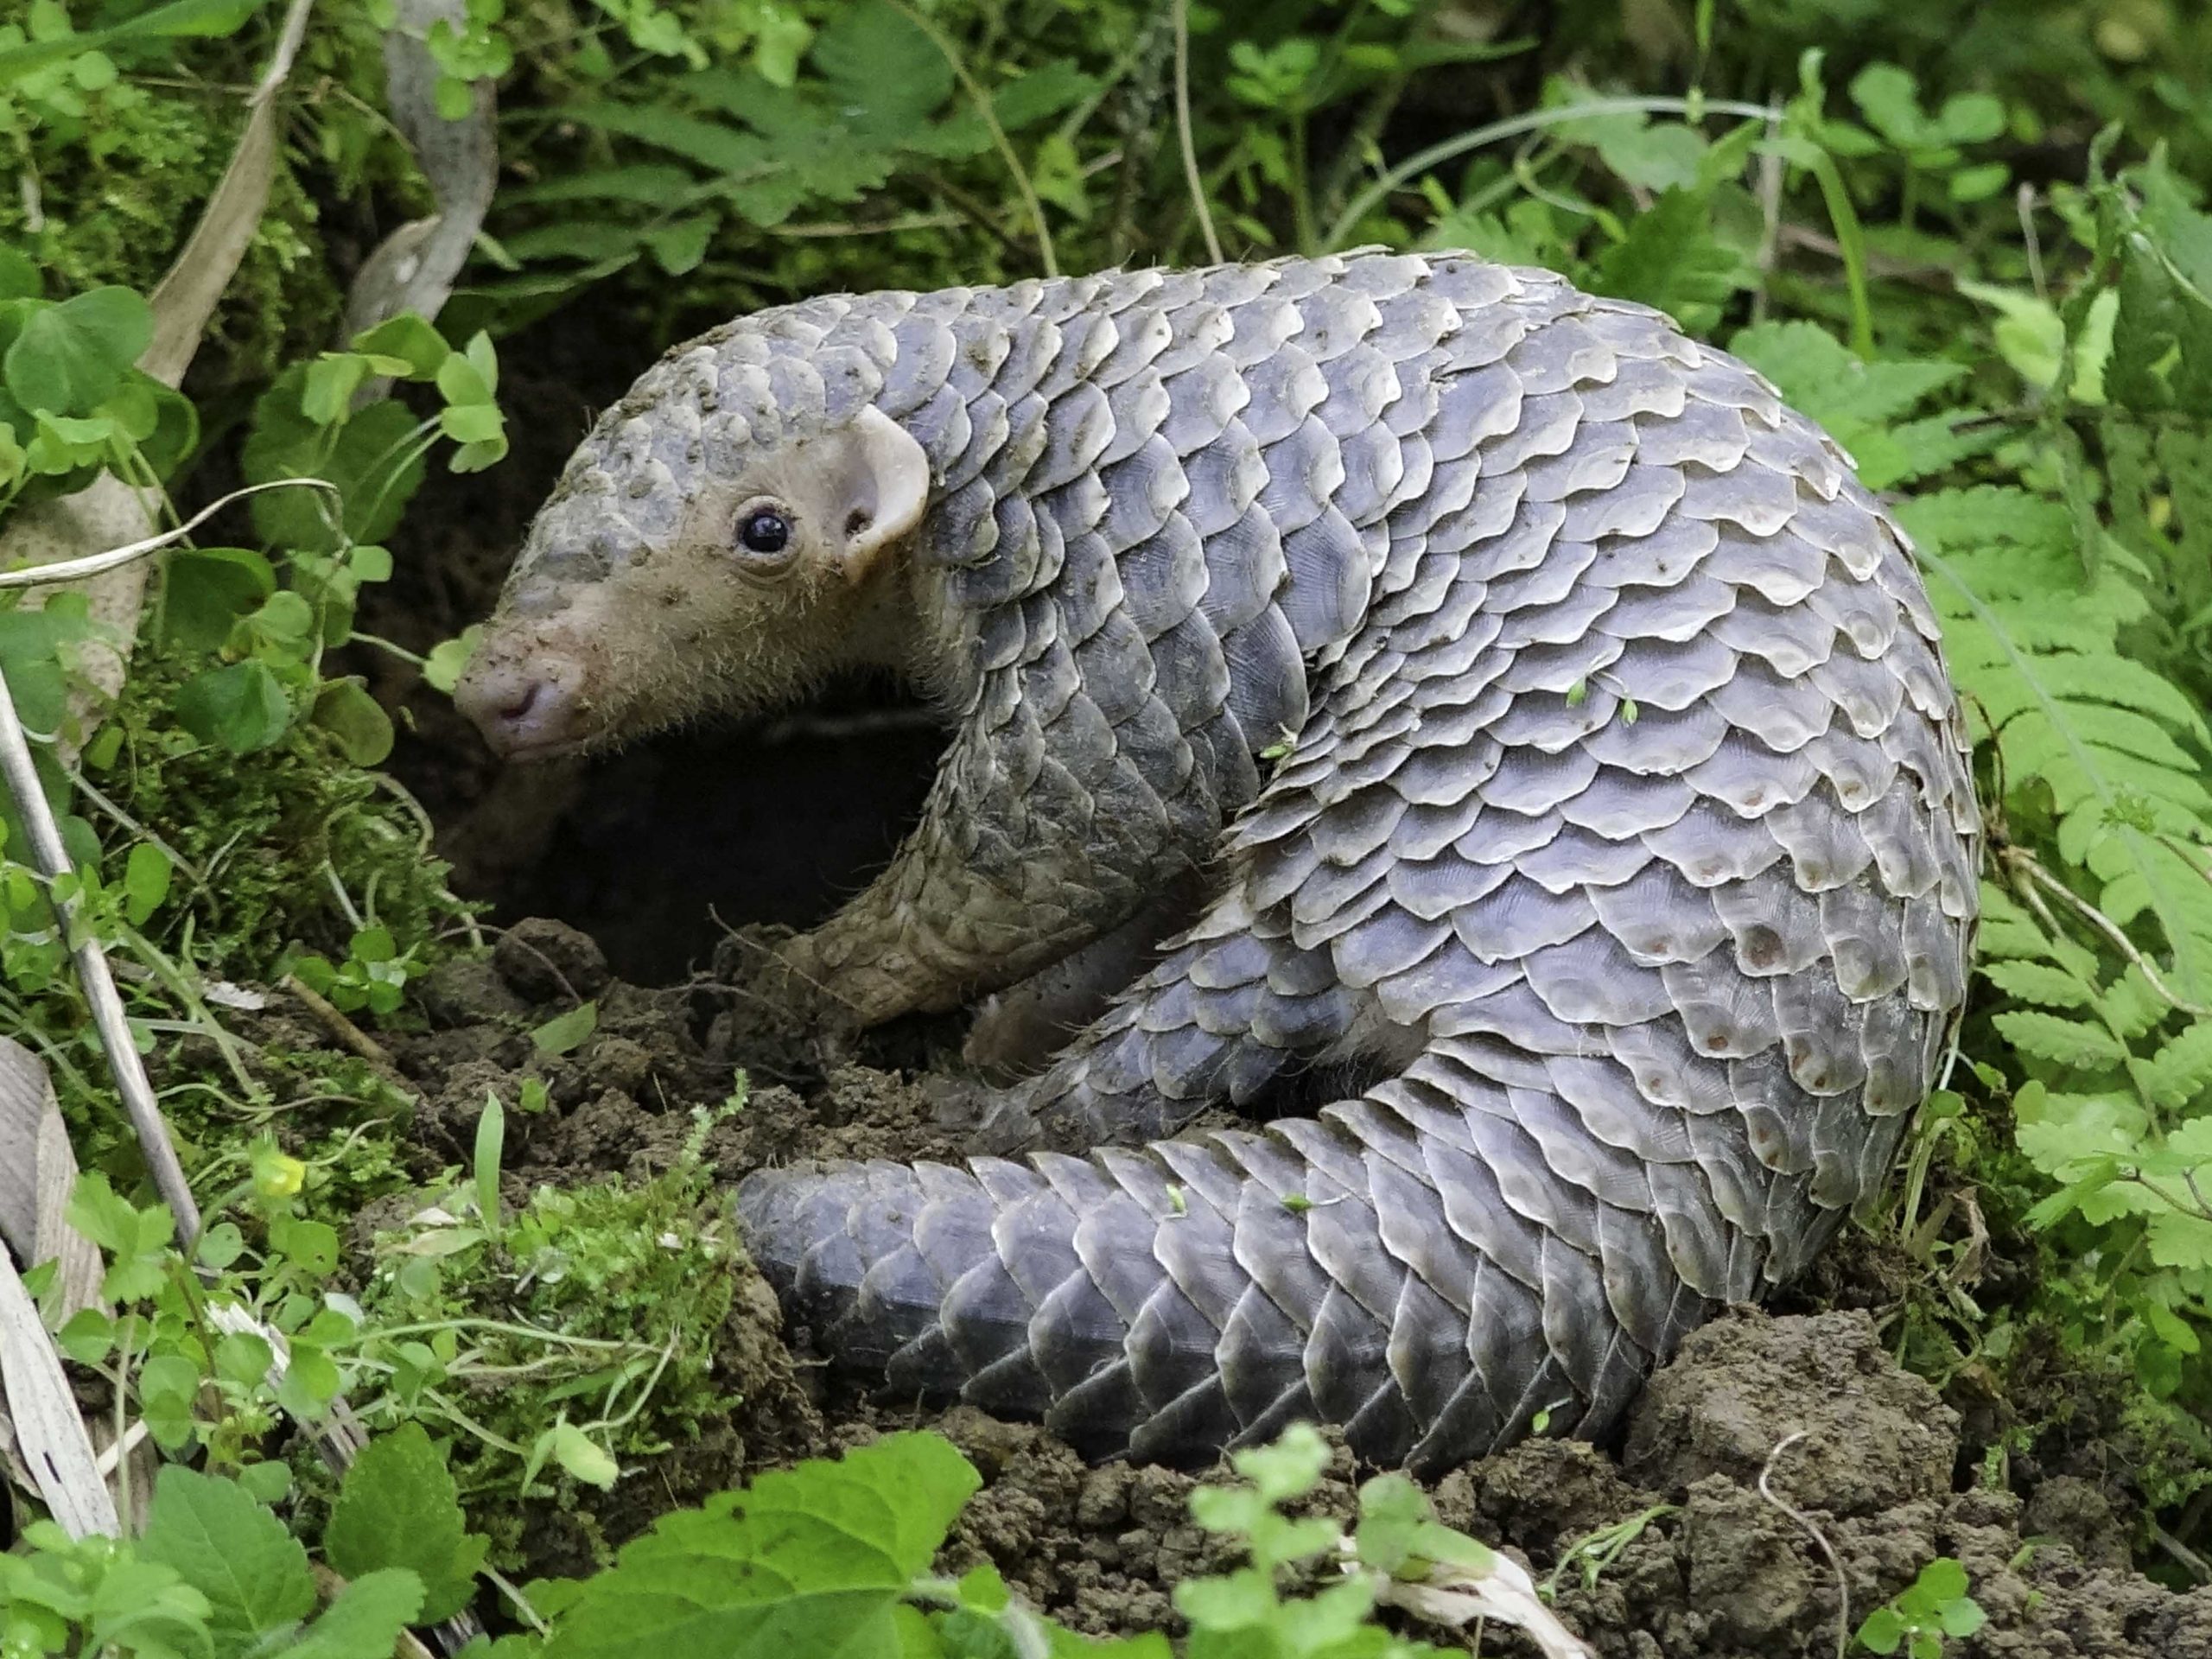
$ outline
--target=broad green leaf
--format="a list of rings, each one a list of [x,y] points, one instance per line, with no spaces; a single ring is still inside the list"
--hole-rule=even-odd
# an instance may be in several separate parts
[[[836,9],[816,38],[810,56],[814,66],[829,82],[831,98],[838,105],[857,109],[878,125],[894,129],[912,125],[938,109],[952,94],[956,79],[950,64],[925,31],[902,10],[879,0],[861,0]]]
[[[12,247],[0,246],[0,302],[16,299],[38,299],[43,295],[43,283],[37,264],[25,254]]]
[[[1752,274],[1742,256],[1713,235],[1708,199],[1686,189],[1668,189],[1651,209],[1631,220],[1626,238],[1606,250],[1595,268],[1594,284],[1599,291],[1663,308],[1693,333],[1708,329],[1719,321],[1723,305],[1738,289],[1748,285]]]
[[[213,1357],[215,1376],[245,1387],[257,1387],[264,1382],[275,1357],[270,1341],[252,1332],[227,1332],[217,1343]]]
[[[409,1422],[365,1446],[347,1471],[330,1514],[322,1547],[332,1567],[350,1580],[386,1568],[409,1568],[421,1581],[423,1599],[419,1618],[428,1624],[448,1618],[467,1604],[488,1543],[486,1537],[469,1534],[447,1461],[419,1423]]]
[[[440,392],[450,405],[481,405],[493,402],[493,389],[477,365],[463,353],[450,354],[437,370],[435,381]]]
[[[368,357],[358,353],[327,353],[308,365],[301,399],[302,411],[308,420],[321,425],[334,425],[345,417],[353,395],[365,381],[372,369]]]
[[[928,1567],[953,1518],[979,1484],[976,1472],[949,1443],[931,1433],[900,1433],[828,1461],[762,1474],[744,1491],[720,1495],[701,1509],[662,1516],[651,1534],[623,1547],[614,1566],[582,1584],[548,1646],[548,1659],[664,1659],[675,1653],[763,1659],[869,1659],[901,1651],[895,1607],[912,1580]]]
[[[432,324],[415,312],[404,312],[356,335],[352,345],[356,353],[395,359],[408,363],[407,378],[430,381],[453,350]]]
[[[417,423],[414,415],[394,399],[381,399],[352,413],[341,426],[332,429],[308,419],[301,407],[306,366],[298,365],[285,372],[257,402],[251,427],[240,457],[248,483],[298,477],[321,478],[341,492],[343,537],[357,542],[383,543],[424,475],[421,446],[413,439]],[[254,497],[250,507],[262,537],[283,548],[330,553],[340,543],[328,520],[337,513],[325,493],[303,490],[271,491]]]
[[[611,1490],[619,1478],[620,1469],[612,1456],[580,1427],[563,1420],[547,1431],[545,1454],[572,1478],[602,1490]]]
[[[423,1588],[413,1572],[395,1569],[376,1572],[348,1584],[293,1645],[284,1649],[282,1659],[390,1659],[402,1630],[422,1617]]]
[[[712,214],[698,214],[682,219],[643,233],[641,238],[664,271],[673,276],[683,276],[696,268],[702,259],[718,221]]]
[[[349,677],[327,682],[317,693],[310,718],[313,724],[333,734],[348,760],[357,766],[372,767],[380,765],[391,754],[395,734],[390,716],[359,678]]]
[[[213,548],[172,552],[165,566],[162,625],[165,637],[190,652],[218,651],[228,641],[238,620],[257,609],[276,589],[276,576],[265,556],[250,549]]]
[[[188,1585],[208,1599],[215,1659],[235,1659],[257,1648],[263,1638],[294,1625],[312,1610],[316,1596],[305,1549],[276,1517],[235,1484],[170,1464],[161,1468],[139,1550],[143,1558],[171,1567]]]
[[[130,368],[152,340],[152,314],[144,299],[127,288],[108,285],[58,303],[33,308],[4,355],[5,379],[9,393],[27,409],[68,416],[86,415],[120,388]]]
[[[274,744],[290,723],[292,709],[285,690],[267,665],[251,660],[205,671],[188,680],[177,691],[174,709],[181,724],[194,736],[238,754],[251,753]]]
[[[1903,1642],[1906,1632],[1905,1623],[1894,1609],[1883,1607],[1876,1610],[1863,1621],[1855,1635],[1859,1643],[1874,1654],[1885,1656],[1895,1653]]]
[[[550,1057],[569,1053],[582,1045],[595,1031],[598,1014],[596,1001],[591,1001],[543,1023],[530,1032],[531,1042],[539,1053]]]
[[[139,842],[132,845],[126,858],[124,885],[127,918],[133,926],[143,925],[166,900],[170,887],[172,863],[166,852],[150,842]]]
[[[428,653],[423,671],[425,681],[435,689],[449,694],[455,689],[482,637],[482,625],[473,625],[458,638],[441,642]]]

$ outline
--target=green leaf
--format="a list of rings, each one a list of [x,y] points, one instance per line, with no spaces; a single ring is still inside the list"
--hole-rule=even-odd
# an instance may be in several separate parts
[[[951,95],[956,83],[952,67],[926,32],[905,12],[880,0],[861,0],[836,9],[816,38],[810,54],[812,64],[829,83],[832,103],[862,111],[864,119],[893,129],[912,126],[938,109]]]
[[[652,163],[593,169],[563,175],[503,192],[501,200],[505,207],[552,205],[594,200],[620,201],[658,210],[699,188],[697,175],[680,167]]]
[[[342,751],[353,765],[364,767],[378,766],[391,753],[395,731],[389,715],[358,678],[349,677],[326,683],[318,692],[310,718],[313,724],[336,737]]]
[[[1671,188],[1662,194],[1651,210],[1631,220],[1625,238],[1605,251],[1593,274],[1593,286],[1600,293],[1637,301],[1665,310],[1692,332],[1707,331],[1719,320],[1722,307],[1738,289],[1749,285],[1752,274],[1741,255],[1716,238],[1712,231],[1710,200],[1701,194]]]
[[[756,134],[658,105],[622,104],[608,101],[571,106],[558,112],[565,118],[608,132],[632,137],[689,160],[716,174],[748,174],[766,168],[772,153],[765,142]],[[509,247],[515,247],[519,238],[509,238]]]
[[[1857,1632],[1857,1639],[1860,1645],[1874,1654],[1885,1656],[1896,1653],[1908,1630],[1903,1618],[1893,1608],[1883,1607],[1876,1610],[1863,1621]]]
[[[290,723],[293,711],[283,688],[267,666],[257,660],[201,671],[185,683],[177,692],[174,709],[181,724],[194,736],[238,755],[258,751],[274,744]]]
[[[435,373],[435,385],[449,405],[481,405],[493,403],[493,389],[476,363],[465,354],[456,353],[449,355]]]
[[[831,1462],[816,1461],[760,1476],[745,1491],[720,1495],[700,1509],[662,1516],[651,1534],[624,1547],[613,1567],[582,1584],[547,1648],[548,1659],[664,1659],[671,1654],[836,1656],[861,1659],[902,1651],[894,1608],[913,1579],[927,1568],[956,1514],[980,1483],[975,1471],[948,1442],[932,1433],[897,1433]]]
[[[115,392],[152,338],[152,314],[145,301],[129,289],[108,285],[54,305],[34,307],[4,356],[7,391],[27,409],[75,416],[90,413]]]
[[[473,625],[458,638],[441,642],[428,653],[423,670],[424,679],[435,690],[449,694],[454,690],[482,638],[482,625]]]
[[[530,1033],[531,1042],[538,1052],[550,1058],[571,1052],[596,1030],[597,1007],[595,1001],[582,1002],[578,1007],[541,1024]]]
[[[137,1544],[143,1558],[168,1567],[208,1599],[215,1659],[235,1659],[307,1616],[315,1603],[315,1587],[305,1549],[276,1517],[235,1484],[168,1463],[159,1472],[144,1533]]]
[[[440,413],[440,429],[445,436],[462,444],[487,443],[501,440],[504,435],[504,418],[497,405],[488,403],[449,405]]]
[[[1939,1617],[1943,1632],[1949,1637],[1967,1638],[1979,1632],[1987,1622],[1987,1616],[1984,1609],[1970,1599],[1963,1599],[1942,1608]]]
[[[270,1222],[270,1243],[281,1255],[312,1275],[322,1276],[335,1268],[339,1253],[337,1234],[327,1223],[279,1216]]]
[[[256,403],[253,423],[241,453],[242,469],[249,483],[302,477],[324,479],[341,493],[343,536],[353,542],[385,543],[423,476],[421,448],[413,439],[417,420],[404,406],[387,397],[353,411],[342,425],[333,429],[308,419],[302,409],[306,366],[296,365],[282,375]],[[335,512],[325,493],[302,490],[265,492],[251,502],[256,528],[264,539],[281,547],[326,553],[336,550],[340,540],[327,521]]]
[[[402,1630],[419,1618],[423,1599],[423,1585],[412,1572],[395,1569],[374,1573],[348,1584],[327,1609],[283,1655],[283,1659],[391,1659]]]
[[[468,1603],[489,1540],[469,1534],[447,1461],[419,1423],[410,1422],[365,1446],[346,1473],[324,1535],[324,1552],[333,1568],[352,1580],[385,1568],[408,1568],[420,1580],[422,1588],[421,1622],[434,1623],[450,1618]]]
[[[2010,1011],[1993,1016],[1993,1022],[2003,1036],[2023,1052],[2069,1067],[2092,1069],[2118,1065],[2127,1057],[2124,1046],[2102,1027],[2037,1011]]]
[[[143,925],[168,898],[173,864],[163,849],[149,842],[139,842],[131,847],[126,858],[124,886],[126,918],[135,926]]]
[[[276,575],[265,556],[246,549],[215,548],[179,550],[170,555],[165,569],[162,623],[164,637],[188,651],[201,652],[219,650],[228,641],[238,620],[255,610],[276,590]]]
[[[0,246],[0,302],[20,298],[38,299],[43,295],[43,284],[37,264],[26,255],[13,247]]]
[[[2152,1106],[2176,1112],[2186,1107],[2212,1085],[2212,1019],[2199,1019],[2146,1060],[2136,1062],[2133,1068],[2137,1086]]]
[[[1961,292],[1996,309],[2000,315],[1993,334],[2000,355],[2029,385],[2043,389],[2056,385],[2066,365],[2066,331],[2056,308],[2049,301],[2029,291],[1961,280],[1956,284]]]
[[[1935,147],[1948,142],[1943,130],[1928,118],[1919,105],[1917,78],[1896,64],[1874,63],[1863,69],[1849,84],[1849,93],[1870,124],[1897,147],[1908,149]]]
[[[584,1431],[563,1419],[546,1432],[545,1453],[572,1478],[602,1490],[611,1490],[619,1478],[620,1469],[612,1456]]]
[[[2139,213],[2126,192],[2107,192],[2120,221],[2119,302],[2106,387],[2114,400],[2136,410],[2212,409],[2212,217],[2197,209],[2160,154],[2129,175],[2141,201]]]
[[[1925,1599],[1924,1604],[1931,1608],[1952,1602],[1966,1596],[1970,1586],[1969,1578],[1962,1565],[1955,1558],[1938,1557],[1926,1563],[1920,1571],[1912,1587],[1912,1593]]]
[[[302,412],[309,421],[323,425],[335,424],[345,417],[353,394],[367,378],[372,365],[366,357],[356,353],[327,353],[308,365],[301,400]]]
[[[703,259],[709,243],[719,222],[714,215],[699,213],[641,233],[641,240],[664,270],[672,276],[683,276],[696,269]]]
[[[226,1333],[217,1344],[212,1360],[217,1377],[251,1389],[265,1382],[275,1356],[269,1340],[251,1331]]]
[[[403,313],[356,335],[352,342],[354,352],[394,359],[409,365],[404,377],[417,381],[431,381],[452,353],[452,348],[433,325],[416,313]]]
[[[247,1464],[237,1471],[235,1478],[242,1487],[259,1502],[273,1505],[283,1502],[289,1495],[292,1488],[291,1471],[289,1465],[277,1459]]]
[[[474,1141],[474,1175],[480,1221],[486,1234],[496,1243],[499,1239],[503,1224],[499,1180],[505,1146],[505,1109],[495,1094],[487,1094],[486,1103],[480,1116]]]
[[[1272,1445],[1240,1450],[1232,1455],[1231,1463],[1238,1473],[1252,1482],[1262,1503],[1271,1505],[1312,1491],[1327,1465],[1330,1455],[1326,1444],[1309,1424],[1295,1424]]]

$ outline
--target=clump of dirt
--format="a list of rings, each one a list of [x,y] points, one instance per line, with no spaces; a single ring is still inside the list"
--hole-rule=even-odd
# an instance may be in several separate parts
[[[2076,1472],[2049,1473],[2018,1492],[1983,1484],[1958,1411],[1888,1357],[1867,1311],[1840,1293],[1836,1311],[1775,1317],[1739,1309],[1705,1326],[1654,1379],[1632,1412],[1618,1455],[1581,1442],[1537,1440],[1449,1472],[1430,1488],[1443,1520],[1516,1554],[1602,1659],[1770,1659],[1836,1653],[1858,1623],[1941,1555],[1960,1560],[1988,1624],[1944,1651],[1965,1659],[2212,1659],[2212,1589],[2179,1595],[2130,1567],[2126,1493]],[[524,1077],[545,1084],[550,1110],[508,1119],[510,1178],[521,1186],[657,1173],[675,1163],[696,1128],[691,1109],[728,1102],[741,1071],[753,1079],[741,1107],[721,1116],[704,1147],[721,1179],[798,1158],[957,1156],[962,1114],[928,1068],[957,1048],[957,1027],[927,1021],[854,1043],[820,1038],[745,986],[746,938],[721,952],[715,978],[659,990],[622,982],[589,939],[559,923],[518,925],[488,957],[448,963],[423,987],[429,1030],[390,1041],[405,1083],[420,1096],[407,1154],[423,1179],[466,1160],[487,1089],[512,1100]],[[957,1524],[942,1565],[955,1572],[988,1559],[1033,1604],[1089,1633],[1179,1628],[1170,1594],[1176,1581],[1235,1564],[1188,1516],[1193,1472],[1115,1464],[1094,1466],[1038,1427],[1000,1422],[968,1408],[918,1410],[912,1402],[878,1404],[787,1342],[766,1287],[747,1271],[726,1327],[717,1374],[743,1402],[727,1433],[670,1454],[664,1469],[548,1517],[529,1541],[537,1572],[581,1572],[663,1510],[766,1466],[837,1450],[889,1427],[937,1427],[970,1456],[986,1482]],[[586,996],[598,1001],[597,1029],[570,1054],[540,1054],[527,1032]],[[1309,1506],[1349,1518],[1363,1471],[1342,1448]],[[1485,1653],[1529,1653],[1513,1633],[1491,1631]]]
[[[1945,1647],[1961,1659],[2212,1659],[2212,1590],[2177,1595],[2132,1572],[2102,1497],[2082,1481],[2039,1489],[2027,1506],[2009,1491],[1952,1489],[1959,1421],[1927,1384],[1895,1369],[1863,1313],[1772,1318],[1746,1309],[1696,1332],[1633,1409],[1623,1459],[1582,1441],[1535,1440],[1449,1472],[1431,1488],[1444,1522],[1507,1549],[1556,1592],[1557,1611],[1603,1659],[1765,1659],[1835,1654],[1864,1615],[1906,1588],[1929,1560],[1950,1554],[1964,1566],[1989,1624],[1974,1638]],[[1092,1634],[1176,1626],[1168,1592],[1178,1580],[1230,1565],[1218,1544],[1190,1522],[1186,1501],[1199,1476],[1155,1468],[1090,1467],[1043,1432],[956,1410],[935,1421],[986,1476],[946,1554],[956,1570],[988,1558],[1029,1599]],[[1360,1473],[1343,1451],[1311,1502],[1317,1512],[1350,1516]],[[1510,1632],[1491,1631],[1484,1653],[1534,1653]]]

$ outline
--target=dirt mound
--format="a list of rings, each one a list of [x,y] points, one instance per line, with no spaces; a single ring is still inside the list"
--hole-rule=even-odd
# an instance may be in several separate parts
[[[1654,1379],[1631,1415],[1619,1457],[1581,1442],[1538,1440],[1450,1472],[1432,1488],[1444,1520],[1521,1555],[1541,1583],[1554,1582],[1560,1611],[1606,1659],[1766,1659],[1848,1651],[1857,1623],[1942,1555],[1961,1562],[1988,1624],[1947,1656],[2212,1659],[2212,1590],[2177,1595],[2128,1566],[2124,1494],[2067,1473],[2019,1492],[1986,1485],[1958,1413],[1886,1354],[1866,1311],[1775,1317],[1738,1311],[1702,1329]],[[490,958],[443,968],[424,990],[434,1029],[395,1046],[403,1071],[423,1095],[411,1135],[423,1174],[464,1159],[488,1087],[511,1097],[524,1075],[545,1083],[551,1109],[509,1124],[512,1179],[531,1185],[658,1173],[679,1157],[696,1107],[726,1102],[741,1069],[753,1079],[742,1105],[713,1128],[705,1152],[727,1182],[762,1164],[810,1157],[957,1155],[962,1096],[933,1083],[925,1066],[957,1049],[957,1026],[920,1024],[853,1046],[824,1048],[744,988],[741,944],[724,952],[715,980],[651,990],[614,981],[591,941],[556,923],[515,928]],[[772,1297],[750,1280],[730,1315],[721,1370],[742,1406],[727,1442],[671,1454],[722,1478],[921,1422],[944,1430],[986,1478],[945,1552],[950,1570],[988,1559],[1030,1599],[1081,1630],[1175,1628],[1171,1585],[1230,1563],[1188,1518],[1191,1472],[1085,1462],[1048,1433],[962,1408],[932,1411],[872,1401],[780,1331]],[[541,1569],[571,1572],[651,1519],[625,1508],[547,1528]],[[595,995],[598,1028],[570,1055],[544,1057],[527,1039],[530,1027]],[[1313,1504],[1349,1516],[1361,1471],[1341,1450]],[[1511,1633],[1491,1634],[1484,1652],[1519,1653]]]

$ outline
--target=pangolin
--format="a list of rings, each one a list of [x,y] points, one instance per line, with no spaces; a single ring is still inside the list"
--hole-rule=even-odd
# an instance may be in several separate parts
[[[736,1198],[750,1250],[827,1354],[900,1390],[1036,1418],[1090,1452],[1187,1461],[1316,1419],[1376,1463],[1436,1469],[1531,1431],[1599,1435],[1707,1311],[1788,1281],[1884,1178],[1961,1012],[1975,921],[1980,832],[1967,740],[1909,544],[1834,443],[1738,359],[1687,339],[1660,314],[1467,255],[1362,253],[809,300],[751,315],[673,350],[595,425],[532,528],[461,697],[506,753],[573,751],[713,709],[759,708],[848,664],[889,666],[928,690],[955,731],[918,827],[875,882],[785,954],[860,1023],[964,1003],[1137,929],[1173,929],[1094,1021],[990,1114],[989,1147],[964,1167],[874,1162],[755,1172]],[[1158,901],[1196,875],[1203,902],[1170,923]]]

